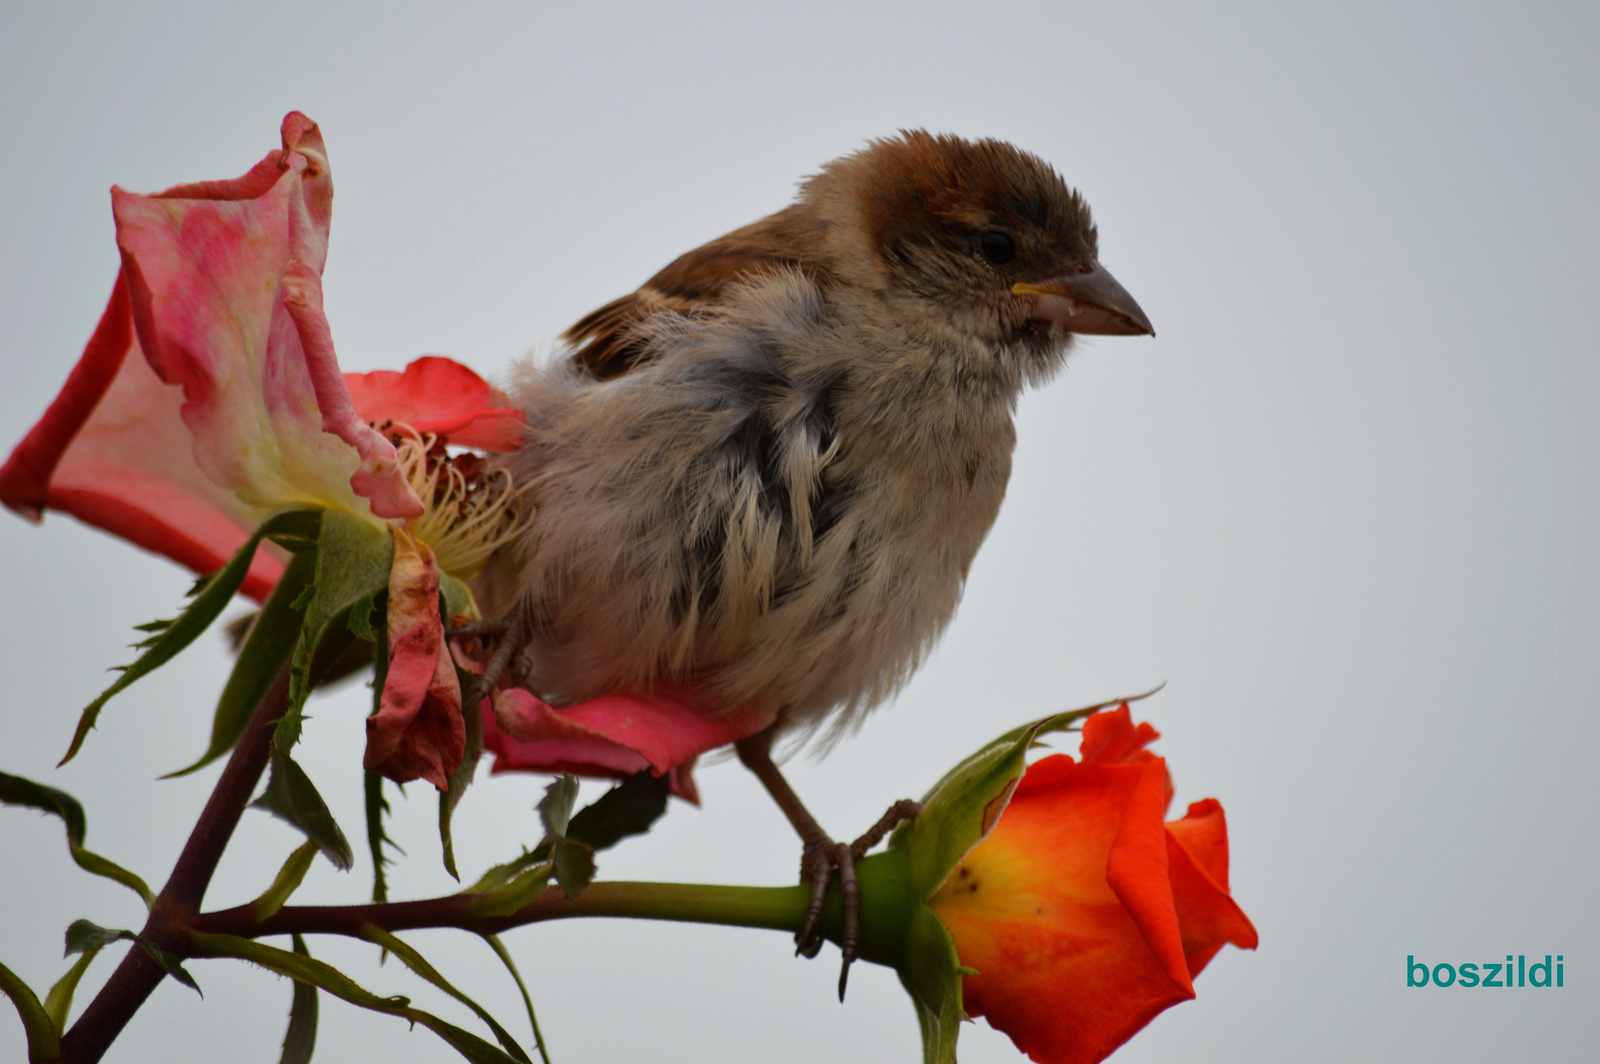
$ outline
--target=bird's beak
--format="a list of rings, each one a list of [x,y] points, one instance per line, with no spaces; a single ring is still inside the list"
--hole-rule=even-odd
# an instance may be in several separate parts
[[[1133,297],[1097,262],[1091,262],[1079,271],[1036,283],[1017,282],[1012,288],[1013,293],[1033,297],[1035,301],[1030,317],[1034,321],[1061,323],[1071,333],[1113,335],[1156,335],[1153,327]]]

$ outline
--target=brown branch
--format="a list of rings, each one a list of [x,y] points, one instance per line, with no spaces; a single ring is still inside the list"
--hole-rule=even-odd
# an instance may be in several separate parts
[[[187,941],[187,931],[232,834],[266,766],[276,721],[284,710],[289,682],[289,667],[286,663],[259,705],[234,750],[152,909],[142,933],[152,943],[182,955]],[[62,1064],[93,1064],[98,1061],[166,974],[141,949],[134,945],[74,1025],[62,1036],[61,1053]]]

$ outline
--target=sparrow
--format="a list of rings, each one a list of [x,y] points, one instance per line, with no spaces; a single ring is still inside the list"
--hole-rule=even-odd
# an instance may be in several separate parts
[[[842,735],[906,681],[953,616],[974,556],[998,514],[1010,473],[1019,393],[1054,376],[1078,334],[1155,335],[1146,314],[1098,261],[1098,234],[1085,201],[1044,161],[1007,143],[908,130],[833,161],[802,181],[790,206],[682,255],[634,291],[598,308],[569,328],[559,358],[518,367],[509,392],[526,414],[526,443],[506,461],[531,510],[525,532],[497,556],[479,586],[482,600],[514,621],[496,662],[512,660],[520,683],[554,705],[666,683],[697,690],[709,712],[756,702],[774,710],[776,724],[736,746],[802,836],[815,899],[799,951],[814,956],[824,893],[837,869],[846,900],[845,976],[854,953],[853,863],[916,804],[901,802],[866,836],[849,845],[833,842],[805,809],[770,757],[773,739],[786,733]]]

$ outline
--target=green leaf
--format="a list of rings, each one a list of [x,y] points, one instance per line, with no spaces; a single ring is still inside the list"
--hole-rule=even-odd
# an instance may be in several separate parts
[[[565,774],[552,781],[545,789],[545,795],[536,806],[544,829],[549,838],[560,838],[566,835],[579,787],[577,779],[573,775]]]
[[[290,854],[269,889],[251,903],[253,921],[260,924],[281,909],[296,889],[300,886],[318,851],[318,843],[308,840]]]
[[[553,841],[552,862],[555,877],[559,886],[568,899],[576,898],[595,876],[594,851],[587,845],[568,838],[560,838]]]
[[[440,793],[439,828],[444,866],[451,876],[460,882],[454,855],[451,823],[454,811],[472,781],[483,750],[483,726],[481,714],[473,707],[464,711],[465,743],[462,759],[450,777],[448,789]],[[473,678],[457,669],[457,679],[463,693],[470,689]]]
[[[292,557],[284,574],[249,629],[215,710],[209,747],[197,761],[164,777],[173,778],[189,774],[209,764],[231,750],[245,729],[252,715],[296,645],[301,633],[300,611],[294,604],[308,587],[315,571],[316,554],[308,551]]]
[[[65,935],[66,955],[98,949],[120,940],[136,942],[156,964],[177,981],[203,995],[195,981],[182,966],[180,958],[164,949],[155,945],[134,931],[107,929],[81,919],[70,925]]]
[[[364,788],[367,840],[374,867],[374,883],[372,897],[373,902],[383,903],[388,900],[385,868],[392,860],[385,851],[385,845],[400,849],[387,834],[383,822],[383,817],[390,812],[390,806],[383,794],[384,777],[379,773],[368,770],[364,772]]]
[[[4,992],[12,1001],[18,1012],[24,1029],[30,1064],[52,1064],[60,1059],[59,1034],[50,1016],[27,984],[7,967],[0,963],[0,992]]]
[[[513,1064],[515,1059],[493,1045],[422,1010],[410,1007],[409,1000],[403,997],[381,998],[365,990],[336,969],[320,961],[236,936],[193,933],[190,939],[195,956],[231,957],[248,961],[270,970],[313,985],[360,1007],[399,1016],[429,1028],[474,1064]]]
[[[550,1057],[539,1026],[529,992],[509,952],[496,934],[480,933],[502,962],[518,987],[523,1000],[536,1045],[544,1064],[550,1064]]]
[[[545,860],[534,867],[508,877],[497,884],[485,885],[482,879],[465,893],[473,894],[471,909],[474,919],[485,919],[506,916],[516,912],[535,897],[543,893],[554,870],[553,862]],[[511,866],[498,866],[486,875],[486,879]]]
[[[922,1033],[925,1064],[953,1064],[963,1012],[960,968],[953,940],[942,922],[926,906],[919,906],[912,918],[907,962],[897,970],[901,981],[912,998]]]
[[[289,1020],[282,1046],[280,1064],[308,1064],[312,1057],[316,1039],[319,1009],[317,990],[313,984],[295,979]],[[309,953],[302,935],[294,934],[292,940],[294,953],[309,958]]]
[[[84,709],[69,748],[60,764],[64,764],[76,755],[108,700],[140,678],[164,664],[185,648],[218,617],[244,581],[260,541],[268,536],[278,541],[300,542],[319,520],[322,511],[315,507],[281,508],[269,515],[225,566],[197,584],[193,599],[180,616],[162,628],[158,634],[139,644],[145,650],[131,665],[122,668],[122,674],[110,687]]]
[[[303,720],[302,709],[314,682],[314,662],[331,635],[341,640],[352,639],[349,618],[352,609],[370,611],[377,595],[387,590],[394,550],[392,531],[358,515],[335,510],[325,512],[317,539],[316,572],[308,592],[301,635],[292,654],[291,681],[285,711],[273,740],[275,751],[288,752],[298,741]]]
[[[74,861],[85,871],[116,881],[139,894],[148,908],[156,896],[140,877],[82,846],[86,833],[86,819],[81,803],[64,792],[24,778],[0,772],[0,803],[29,807],[60,817],[65,823],[70,853]]]
[[[340,871],[347,871],[353,866],[353,853],[347,840],[308,776],[286,753],[276,752],[272,755],[270,776],[265,792],[252,805],[262,808],[293,825],[303,832]]]
[[[614,787],[592,803],[572,816],[564,832],[569,838],[586,843],[596,851],[608,849],[626,837],[646,833],[665,811],[670,791],[670,779],[666,776],[657,776],[645,769]]]
[[[602,797],[571,816],[566,825],[565,839],[585,845],[589,852],[592,879],[592,853],[612,846],[624,838],[646,832],[665,810],[671,782],[665,777],[656,777],[646,769],[606,792]],[[525,851],[512,861],[492,867],[464,892],[483,895],[473,903],[474,914],[483,917],[507,915],[516,911],[543,890],[555,868],[551,859],[554,841],[548,836],[533,851]],[[577,886],[584,879],[578,867],[583,855],[569,851],[565,858],[568,885]],[[565,802],[568,810],[576,793],[575,779],[569,796],[552,784],[544,801]],[[559,819],[560,809],[550,810]]]
[[[362,929],[362,937],[390,951],[415,973],[467,1006],[475,1012],[491,1030],[509,1055],[522,1064],[532,1063],[517,1042],[490,1013],[446,980],[420,953],[388,931],[370,925]]]
[[[44,1003],[44,1007],[58,1033],[64,1032],[75,991],[82,977],[101,949],[97,947],[85,951],[66,973],[50,988]]]

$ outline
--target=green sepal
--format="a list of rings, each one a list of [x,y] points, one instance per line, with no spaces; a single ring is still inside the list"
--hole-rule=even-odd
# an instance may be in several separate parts
[[[1070,728],[1097,707],[1053,715],[1008,732],[959,763],[936,784],[923,799],[923,808],[918,816],[897,828],[889,839],[889,849],[906,851],[912,886],[924,900],[932,896],[961,861],[989,834],[997,823],[1026,767],[1026,755],[1041,734]]]
[[[203,995],[194,979],[182,966],[180,958],[130,930],[106,929],[81,918],[71,924],[65,934],[65,955],[98,949],[120,940],[126,940],[138,944],[159,967],[177,981]]]
[[[462,615],[474,620],[481,618],[480,610],[470,589],[465,583],[441,569],[439,573],[439,591],[442,612],[448,628],[452,616]]]
[[[84,709],[67,752],[59,764],[64,764],[76,755],[108,700],[140,678],[164,664],[185,648],[218,617],[244,581],[261,540],[268,537],[292,550],[304,544],[308,535],[312,535],[323,511],[310,507],[291,507],[278,509],[268,516],[222,569],[196,582],[189,604],[178,617],[162,626],[158,633],[138,644],[144,651],[132,664],[121,668],[121,674],[112,685]]]
[[[305,610],[300,636],[292,652],[290,687],[284,712],[273,739],[274,750],[287,753],[298,741],[303,721],[302,711],[315,679],[312,668],[325,644],[334,636],[339,644],[322,657],[326,660],[337,656],[337,650],[354,637],[350,616],[353,610],[366,615],[355,627],[370,626],[370,616],[378,595],[386,591],[393,562],[394,546],[392,531],[358,515],[332,509],[324,514],[317,540],[315,574],[309,587],[300,596]]]
[[[353,865],[353,850],[308,776],[286,753],[276,752],[272,755],[269,779],[265,792],[251,804],[261,808],[293,825],[305,834],[340,871],[348,871]]]
[[[43,1005],[58,1033],[63,1033],[69,1016],[74,995],[81,978],[100,951],[99,946],[85,951],[64,975],[49,990]]]
[[[439,794],[439,829],[443,864],[448,873],[459,882],[459,877],[453,849],[452,820],[454,811],[473,779],[483,751],[483,721],[478,707],[463,707],[465,738],[462,758],[448,780],[449,787]],[[476,678],[457,669],[458,684],[464,698]]]
[[[497,935],[489,933],[480,932],[481,936],[496,954],[513,979],[522,997],[537,1049],[544,1064],[550,1064],[550,1057],[539,1026],[530,994],[509,952]]]
[[[384,816],[392,810],[383,793],[384,776],[371,770],[364,770],[364,808],[369,852],[373,862],[373,884],[372,901],[380,903],[388,901],[386,867],[392,861],[384,849],[385,844],[401,849],[387,834],[384,825]],[[373,667],[371,717],[379,712],[389,664],[387,617],[385,612],[378,612],[373,626],[375,639]]]
[[[532,1064],[525,1052],[504,1027],[484,1008],[451,984],[424,958],[413,948],[388,931],[370,925],[362,929],[362,937],[391,952],[416,974],[472,1009],[491,1030],[506,1052],[521,1064]]]
[[[301,608],[297,603],[310,586],[317,562],[315,551],[305,551],[292,557],[283,576],[250,626],[215,710],[210,741],[206,752],[191,765],[167,774],[164,778],[175,778],[197,771],[230,751],[243,733],[251,717],[292,652],[301,635]]]
[[[387,833],[383,821],[384,816],[390,812],[390,805],[383,793],[383,784],[385,777],[375,771],[365,770],[363,783],[367,841],[374,868],[372,901],[382,903],[388,900],[385,867],[393,861],[385,851],[385,845],[401,849]]]
[[[0,992],[4,992],[12,1001],[21,1019],[28,1048],[28,1064],[52,1064],[60,1060],[60,1035],[51,1018],[30,987],[23,980],[4,965],[0,963]]]
[[[296,979],[293,983],[293,990],[289,1020],[284,1037],[279,1064],[309,1064],[314,1051],[319,1015],[319,1003],[317,989],[313,984]],[[309,952],[302,936],[297,933],[292,936],[293,953],[309,958]]]
[[[898,968],[899,980],[911,996],[922,1033],[924,1064],[953,1064],[963,1012],[960,967],[953,940],[948,930],[933,912],[924,906],[918,906],[911,915],[905,963]]]
[[[86,834],[86,817],[80,803],[67,793],[27,779],[0,772],[0,803],[34,808],[61,818],[64,822],[71,856],[83,870],[118,882],[139,894],[148,908],[153,902],[156,895],[140,877],[105,858],[85,848],[82,844]]]
[[[494,1045],[423,1010],[410,1007],[409,999],[402,997],[381,998],[367,991],[332,966],[308,957],[237,936],[191,933],[191,949],[195,956],[236,958],[250,962],[274,972],[315,986],[360,1007],[397,1016],[426,1026],[474,1064],[514,1064],[515,1059]]]
[[[318,844],[310,839],[291,853],[268,889],[251,903],[252,918],[256,924],[262,923],[283,907],[294,892],[300,886],[318,851]]]

